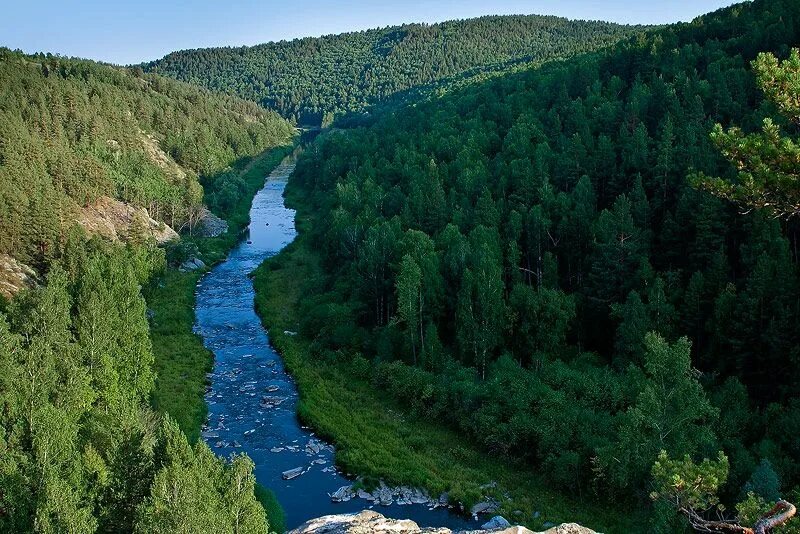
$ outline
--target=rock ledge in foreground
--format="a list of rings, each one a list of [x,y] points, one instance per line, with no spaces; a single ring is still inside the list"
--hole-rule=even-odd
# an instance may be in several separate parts
[[[524,527],[516,526],[491,530],[482,530],[460,531],[456,533],[447,528],[421,528],[413,521],[406,519],[400,520],[390,519],[377,512],[368,509],[356,514],[348,514],[330,515],[310,520],[296,529],[291,530],[288,534],[452,534],[480,534],[485,533],[508,534],[538,534]],[[539,534],[598,534],[591,530],[573,523],[564,523]]]

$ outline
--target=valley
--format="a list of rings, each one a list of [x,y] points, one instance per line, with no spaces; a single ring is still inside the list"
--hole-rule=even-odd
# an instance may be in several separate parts
[[[178,50],[159,59],[121,66],[49,53],[0,48],[0,531],[56,533],[489,532],[797,532],[800,480],[798,367],[800,363],[800,193],[800,5],[794,0],[755,0],[717,9],[689,22],[630,24],[534,15],[499,15],[400,25],[258,44]]]

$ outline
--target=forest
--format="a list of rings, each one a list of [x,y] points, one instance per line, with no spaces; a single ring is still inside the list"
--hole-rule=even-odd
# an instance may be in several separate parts
[[[524,68],[606,46],[643,28],[596,21],[572,21],[558,17],[531,15],[527,16],[491,16],[432,24],[409,24],[342,34],[269,43],[251,47],[198,49],[174,52],[161,59],[142,65],[144,69],[257,102],[302,125],[329,125],[335,118],[350,112],[362,112],[371,105],[405,93],[411,93],[411,99],[418,98],[421,87],[433,84],[448,86],[464,78],[482,78],[491,72],[503,72],[515,66]]]
[[[675,532],[687,524],[673,509],[739,513],[739,517],[757,517],[782,496],[797,498],[800,481],[798,354],[800,310],[796,181],[800,53],[789,49],[800,41],[800,4],[790,0],[756,0],[630,38],[608,49],[489,80],[401,110],[388,110],[361,121],[361,127],[324,133],[299,162],[288,193],[306,219],[308,265],[320,265],[303,285],[299,331],[310,343],[312,358],[368,373],[372,384],[424,419],[444,422],[493,455],[523,461],[564,491],[630,507],[653,502],[649,532]],[[714,480],[681,490],[682,480]]]
[[[295,128],[275,113],[248,102],[140,71],[50,55],[31,56],[0,48],[0,251],[37,269],[40,284],[8,301],[0,297],[0,532],[196,532],[263,533],[269,531],[264,492],[256,487],[252,461],[243,454],[228,459],[218,458],[204,442],[191,442],[165,410],[152,408],[157,381],[150,318],[142,292],[143,287],[158,286],[167,266],[167,251],[135,231],[119,244],[88,236],[76,224],[76,211],[104,194],[146,209],[154,219],[190,233],[192,216],[205,204],[233,221],[236,233],[257,185],[238,170],[265,150],[291,143]],[[225,237],[233,243],[238,233]]]
[[[149,409],[149,398],[154,385],[153,356],[141,287],[164,265],[164,250],[144,245],[119,246],[73,233],[62,244],[59,256],[50,267],[45,284],[14,299],[0,315],[0,528],[4,532],[229,532],[268,532],[265,511],[255,497],[251,462],[244,454],[227,461],[216,456],[203,441],[191,446],[177,425],[167,416]]]
[[[754,0],[672,26],[644,27],[536,16],[507,16],[401,26],[247,47],[186,50],[140,66],[121,67],[49,54],[30,55],[0,47],[0,251],[36,269],[40,284],[0,303],[0,532],[267,532],[275,526],[246,454],[221,459],[199,437],[210,354],[192,331],[195,273],[181,274],[173,266],[194,255],[217,260],[240,238],[250,201],[284,148],[295,140],[296,124],[329,127],[305,148],[286,190],[302,231],[289,260],[279,255],[255,274],[258,306],[296,321],[275,332],[301,388],[300,418],[313,424],[316,411],[327,417],[319,436],[333,438],[344,418],[368,445],[398,451],[388,468],[405,468],[469,505],[481,497],[476,483],[453,488],[459,466],[503,463],[520,484],[540,484],[574,502],[632,517],[647,532],[679,532],[710,524],[716,516],[750,526],[769,510],[800,502],[800,369],[799,174],[800,158],[800,4],[795,0]],[[77,211],[106,195],[140,208],[182,233],[181,243],[161,247],[137,234],[118,244],[88,236],[75,226]],[[231,230],[216,240],[194,240],[193,225],[204,206],[229,221]],[[418,463],[431,435],[444,445],[437,466],[458,455],[464,463],[427,473]],[[336,462],[353,471],[380,457],[345,448]],[[405,415],[428,422],[427,433],[409,433]],[[296,309],[285,309],[280,290],[301,296]],[[775,532],[798,532],[796,519]],[[404,414],[383,409],[386,398]],[[381,424],[362,425],[365,412]],[[376,427],[393,434],[363,436]],[[384,477],[381,465],[366,476]]]
[[[295,129],[275,113],[238,98],[215,94],[168,78],[143,73],[140,69],[126,69],[51,55],[30,56],[0,48],[0,236],[0,254],[7,253],[37,268],[45,268],[54,257],[57,243],[67,234],[75,219],[75,210],[106,194],[139,207],[147,208],[151,217],[181,231],[203,204],[205,187],[206,203],[225,209],[241,197],[241,186],[227,173],[232,164],[288,142]]]

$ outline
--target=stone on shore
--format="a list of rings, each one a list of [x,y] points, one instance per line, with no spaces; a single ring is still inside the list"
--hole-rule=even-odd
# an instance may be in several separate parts
[[[498,515],[493,517],[493,518],[481,526],[482,529],[487,530],[505,529],[511,526],[509,522],[503,517]]]

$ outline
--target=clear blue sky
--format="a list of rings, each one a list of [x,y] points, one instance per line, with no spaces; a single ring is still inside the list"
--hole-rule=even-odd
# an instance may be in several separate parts
[[[733,3],[729,0],[409,0],[402,1],[376,0],[325,1],[321,0],[202,0],[190,1],[150,0],[128,1],[123,0],[89,1],[55,0],[3,0],[0,18],[0,45],[29,52],[45,51],[123,64],[136,63],[161,57],[170,51],[210,46],[247,45],[306,36],[313,36],[413,22],[430,22],[492,14],[551,14],[577,19],[600,19],[623,23],[665,23],[690,20],[699,15]]]

